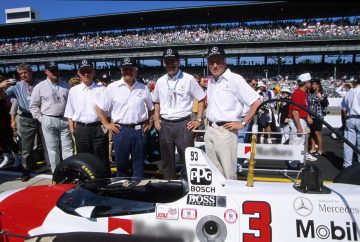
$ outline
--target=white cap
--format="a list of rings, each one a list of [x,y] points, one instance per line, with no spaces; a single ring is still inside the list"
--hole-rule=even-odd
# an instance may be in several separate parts
[[[299,74],[298,80],[302,82],[309,82],[311,80],[311,76],[310,73],[304,73],[300,75]]]
[[[257,85],[257,87],[266,87],[266,85],[263,81],[259,81]]]
[[[286,92],[291,94],[292,92],[287,88],[283,88],[279,91],[282,92]]]

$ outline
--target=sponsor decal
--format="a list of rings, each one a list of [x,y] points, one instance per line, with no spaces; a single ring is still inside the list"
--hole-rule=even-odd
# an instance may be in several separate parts
[[[340,225],[335,223],[334,221],[330,221],[330,225],[323,225],[325,224],[315,225],[314,220],[302,221],[304,220],[296,220],[296,230],[298,238],[309,238],[316,239],[314,238],[326,239],[331,238],[329,239],[335,240],[354,241],[358,241],[357,227],[356,222],[344,222]]]
[[[360,212],[360,208],[356,207],[351,207],[335,206],[331,206],[327,204],[319,204],[319,212],[325,213],[329,213],[346,214],[359,214]]]
[[[196,185],[210,185],[212,182],[212,171],[208,168],[192,168],[190,171],[190,178],[191,184]]]
[[[192,208],[185,208],[181,209],[181,218],[187,220],[196,220],[197,218],[197,210]]]
[[[193,192],[210,193],[215,193],[215,187],[211,186],[190,186],[190,191]]]
[[[168,205],[157,205],[156,210],[156,217],[157,219],[172,220],[178,220],[179,216],[178,209],[179,208]]]
[[[226,207],[226,197],[224,196],[205,195],[190,194],[189,193],[187,200],[187,204],[194,205],[206,206],[221,207]]]
[[[312,212],[313,210],[313,206],[310,200],[304,197],[299,197],[294,200],[293,205],[294,211],[299,215],[303,217],[309,216]]]
[[[225,221],[231,224],[235,223],[237,221],[238,217],[238,216],[237,212],[233,209],[227,209],[224,213],[224,217]]]

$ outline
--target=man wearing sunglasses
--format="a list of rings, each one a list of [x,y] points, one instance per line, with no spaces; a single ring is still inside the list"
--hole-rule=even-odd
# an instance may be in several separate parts
[[[103,125],[114,133],[113,137],[115,152],[115,161],[117,168],[117,177],[127,177],[142,178],[144,174],[144,163],[145,157],[143,137],[145,132],[149,131],[151,127],[149,120],[151,120],[154,107],[151,99],[151,95],[146,85],[136,80],[138,70],[136,58],[124,57],[121,61],[120,67],[122,76],[121,79],[110,84],[105,90],[101,98],[96,104],[96,110]],[[132,164],[132,174],[128,173],[129,168],[128,164],[129,154],[131,154]],[[105,112],[111,112],[112,123],[107,119]]]
[[[100,98],[102,93],[105,89],[105,87],[94,83],[95,71],[91,64],[88,60],[82,60],[79,65],[78,74],[81,83],[75,86],[70,89],[67,103],[64,116],[68,119],[69,128],[72,135],[74,136],[77,153],[91,153],[99,157],[104,163],[107,168],[110,176],[110,168],[108,158],[108,130],[103,126],[102,126],[95,109],[95,104]]]
[[[60,162],[60,152],[62,152],[62,158],[65,159],[73,155],[73,150],[71,138],[67,123],[67,119],[64,118],[64,112],[67,100],[69,89],[69,84],[59,79],[59,72],[58,65],[53,61],[51,61],[45,65],[45,73],[48,78],[37,85],[34,88],[31,96],[29,109],[35,119],[38,119],[41,124],[41,126],[45,141],[47,145],[46,146],[49,156],[50,164],[52,172],[54,172],[56,167]],[[60,147],[61,144],[61,151]]]

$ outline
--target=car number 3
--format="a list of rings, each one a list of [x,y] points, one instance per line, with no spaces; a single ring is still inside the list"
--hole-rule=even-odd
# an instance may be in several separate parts
[[[248,233],[244,233],[243,238],[243,242],[271,242],[272,227],[270,226],[271,222],[271,210],[270,206],[267,202],[259,201],[247,201],[243,203],[243,214],[253,215],[256,213],[260,214],[258,218],[250,217],[249,220],[249,229],[254,230],[258,230],[260,234],[258,238],[254,234]]]

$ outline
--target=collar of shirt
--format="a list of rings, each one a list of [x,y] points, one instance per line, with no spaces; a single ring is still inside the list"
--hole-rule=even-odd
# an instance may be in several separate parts
[[[119,87],[123,86],[127,86],[126,81],[125,83],[124,78],[121,78],[119,81],[118,85],[117,86]],[[129,89],[134,89],[139,83],[136,79],[134,83],[134,85]]]
[[[223,80],[228,81],[230,80],[230,76],[232,72],[231,72],[229,68],[227,68],[223,74],[219,76],[219,77],[218,81],[215,81],[215,79],[213,75],[211,77],[210,81],[214,83],[218,82],[218,83]]]
[[[88,89],[86,88],[91,89],[92,89],[97,86],[99,86],[94,82],[92,82],[92,83],[89,87],[87,86],[83,83],[81,83],[79,84],[81,88],[79,89],[83,90]]]
[[[182,76],[182,71],[179,69],[177,73],[174,77],[169,77],[171,76],[167,75],[167,79],[168,81],[171,80],[175,81],[180,79]]]

